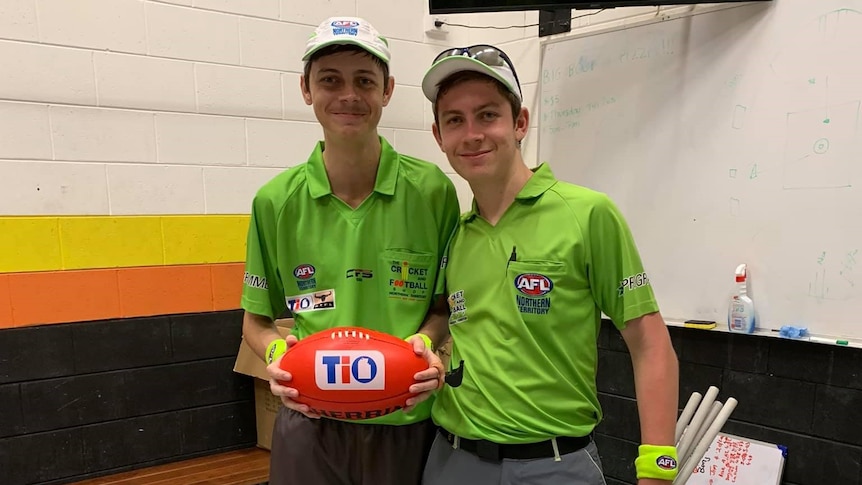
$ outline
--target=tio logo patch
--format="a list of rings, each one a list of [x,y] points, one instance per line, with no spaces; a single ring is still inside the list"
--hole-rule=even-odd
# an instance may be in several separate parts
[[[541,274],[535,273],[525,273],[517,276],[514,281],[514,285],[519,292],[529,297],[540,297],[550,292],[553,288],[553,283],[551,279]]]
[[[334,350],[332,351],[317,351],[315,355],[315,382],[320,390],[383,390],[385,386],[385,360],[382,352],[370,350],[364,351]]]
[[[313,311],[334,309],[336,306],[335,292],[332,288],[331,290],[323,290],[312,293],[286,297],[285,301],[287,309],[294,314],[302,312],[308,312]]]

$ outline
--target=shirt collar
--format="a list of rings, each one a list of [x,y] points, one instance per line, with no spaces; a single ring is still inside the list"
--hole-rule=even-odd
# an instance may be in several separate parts
[[[516,196],[517,200],[533,199],[539,197],[552,187],[557,181],[549,166],[544,162],[532,170],[534,174],[529,179]]]
[[[375,183],[374,191],[384,195],[394,195],[398,172],[399,155],[384,138],[380,136],[381,152]],[[316,199],[332,193],[331,187],[323,160],[324,141],[319,141],[307,161],[306,174],[310,195]]]
[[[530,170],[534,173],[528,180],[515,197],[516,201],[534,199],[539,197],[552,187],[557,181],[549,166],[544,162],[537,167]],[[471,210],[462,215],[462,222],[469,222],[478,215],[478,206],[474,198],[471,205]]]

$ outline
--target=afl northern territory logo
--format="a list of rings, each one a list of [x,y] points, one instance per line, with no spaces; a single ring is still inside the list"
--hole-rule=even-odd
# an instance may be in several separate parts
[[[306,290],[316,288],[316,280],[314,277],[316,270],[314,266],[310,264],[300,264],[295,268],[293,272],[297,285],[300,290]]]
[[[350,20],[336,20],[330,23],[332,27],[341,28],[354,28],[359,26],[359,22]]]
[[[551,279],[544,275],[536,273],[525,273],[517,276],[514,281],[515,288],[523,295],[534,298],[543,296],[550,292],[553,288],[553,283]]]
[[[517,290],[516,297],[516,303],[520,312],[523,315],[545,315],[550,311],[551,305],[551,297],[547,294],[552,291],[554,285],[552,280],[547,276],[537,273],[524,273],[518,275],[514,280],[514,285]]]

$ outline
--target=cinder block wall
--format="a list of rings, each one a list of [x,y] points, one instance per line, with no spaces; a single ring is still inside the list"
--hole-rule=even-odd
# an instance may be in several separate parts
[[[720,388],[718,400],[723,402],[729,397],[737,398],[739,404],[722,431],[740,436],[787,446],[788,452],[782,483],[786,485],[862,484],[862,427],[855,411],[862,403],[862,380],[859,369],[862,362],[862,350],[773,338],[671,327],[671,334],[680,362],[680,408],[684,407],[693,392],[705,393],[710,385]],[[597,440],[609,485],[636,484],[633,462],[640,441],[639,427],[630,357],[619,334],[608,321],[604,323],[600,338],[598,384],[606,418],[597,430]]]
[[[240,340],[241,311],[218,312],[25,327],[0,332],[0,484],[61,483],[210,453],[254,446],[256,439],[252,379],[231,372]]]

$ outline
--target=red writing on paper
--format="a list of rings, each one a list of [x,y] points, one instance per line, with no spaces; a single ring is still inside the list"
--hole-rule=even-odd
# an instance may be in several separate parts
[[[692,474],[703,474],[707,476],[709,485],[716,485],[736,482],[740,469],[751,465],[753,458],[749,450],[752,443],[742,440],[736,439],[722,435],[718,435],[715,442],[714,451],[704,456]]]

